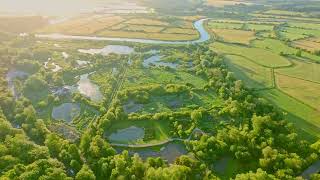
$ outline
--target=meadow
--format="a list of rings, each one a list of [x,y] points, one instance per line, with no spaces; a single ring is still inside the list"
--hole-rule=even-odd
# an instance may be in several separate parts
[[[246,45],[250,44],[251,41],[255,39],[255,33],[251,31],[236,30],[228,29],[213,29],[212,31],[215,33],[219,40],[221,38],[223,42],[235,43],[246,44]]]

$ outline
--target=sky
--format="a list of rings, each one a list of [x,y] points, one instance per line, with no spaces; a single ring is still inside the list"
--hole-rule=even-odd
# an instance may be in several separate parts
[[[112,0],[0,0],[0,14],[7,14],[12,15],[16,14],[21,15],[36,15],[57,16],[61,16],[74,15],[82,12],[86,12],[94,10],[94,9],[108,4]],[[117,0],[116,2],[122,1],[121,0]]]

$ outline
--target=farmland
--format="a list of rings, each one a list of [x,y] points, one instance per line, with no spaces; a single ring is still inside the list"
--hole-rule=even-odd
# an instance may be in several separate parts
[[[319,1],[257,0],[253,1],[241,0],[127,0],[120,1],[56,0],[18,2],[12,0],[0,4],[0,179],[30,179],[103,180],[108,179],[207,180],[252,179],[256,180],[308,179],[313,180],[320,179],[320,48],[320,5]]]
[[[178,41],[189,40],[193,40],[198,38],[198,34],[193,25],[194,18],[188,17],[183,18],[179,17],[170,18],[164,17],[148,17],[148,18],[136,16],[124,15],[120,16],[106,15],[94,15],[87,17],[80,17],[68,20],[64,22],[47,26],[37,31],[40,33],[60,33],[72,35],[96,35],[105,37],[130,38],[155,39],[156,40],[174,40]]]

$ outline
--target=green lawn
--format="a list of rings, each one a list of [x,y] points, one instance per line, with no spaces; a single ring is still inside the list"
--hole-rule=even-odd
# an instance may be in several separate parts
[[[279,67],[288,66],[292,64],[285,58],[277,54],[270,51],[264,49],[254,48],[236,45],[217,42],[216,42],[212,44],[211,48],[215,51],[225,54],[233,54],[243,56],[248,59],[256,63],[266,67]]]

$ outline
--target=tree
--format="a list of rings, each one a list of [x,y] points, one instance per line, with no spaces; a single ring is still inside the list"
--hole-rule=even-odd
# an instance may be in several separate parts
[[[84,164],[81,169],[77,174],[75,178],[77,180],[95,180],[96,178],[96,177],[93,172],[89,167],[88,165]]]

